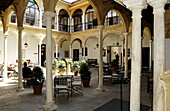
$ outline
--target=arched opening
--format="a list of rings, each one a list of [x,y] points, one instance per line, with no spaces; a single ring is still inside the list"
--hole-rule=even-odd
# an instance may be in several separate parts
[[[72,30],[73,32],[82,31],[82,26],[83,26],[82,22],[82,18],[83,12],[81,9],[77,9],[73,14],[72,19],[73,17],[73,23]]]
[[[68,12],[64,9],[61,9],[59,12],[58,21],[59,19],[59,31],[70,32],[69,23],[69,16]]]
[[[105,18],[105,26],[114,25],[118,24],[122,24],[122,23],[121,19],[119,15],[116,11],[112,10],[110,10],[107,14]]]
[[[24,24],[27,25],[35,26],[39,26],[39,12],[37,4],[34,0],[30,0],[27,5],[24,16]]]
[[[92,6],[90,5],[89,5],[86,11],[85,20],[85,30],[92,29],[96,28],[98,24],[97,19],[96,13],[95,12]]]

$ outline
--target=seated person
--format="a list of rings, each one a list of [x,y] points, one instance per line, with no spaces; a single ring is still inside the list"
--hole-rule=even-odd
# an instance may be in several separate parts
[[[28,67],[27,68],[27,64],[28,63],[24,62],[24,67],[22,69],[23,78],[30,78],[32,73],[31,69]],[[29,81],[31,80],[27,80],[27,84],[29,84]]]

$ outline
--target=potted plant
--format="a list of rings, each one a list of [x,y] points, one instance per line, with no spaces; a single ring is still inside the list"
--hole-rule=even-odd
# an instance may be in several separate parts
[[[116,71],[117,63],[116,59],[113,59],[111,62],[111,66],[113,71]]]
[[[65,61],[61,60],[59,60],[58,63],[57,68],[59,71],[60,75],[63,75],[64,73],[65,70],[66,72],[66,65]]]
[[[72,65],[72,71],[74,71],[74,76],[77,76],[79,68],[80,68],[79,62],[78,61],[74,61]]]
[[[84,87],[89,87],[91,76],[91,72],[89,71],[88,62],[87,64],[85,60],[82,60],[80,63],[80,69],[79,73],[81,74],[81,77],[83,84]]]
[[[53,74],[56,74],[57,70],[57,68],[58,60],[56,59],[54,59],[52,63]]]
[[[44,81],[44,79],[45,79],[43,74],[44,74],[42,70],[39,66],[37,66],[33,68],[31,79],[31,83],[34,91],[34,94],[41,94]]]

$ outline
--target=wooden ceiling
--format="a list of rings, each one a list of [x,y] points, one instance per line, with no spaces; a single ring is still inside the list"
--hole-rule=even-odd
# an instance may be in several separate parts
[[[6,8],[7,8],[11,5],[14,0],[0,0],[0,14],[4,12]]]

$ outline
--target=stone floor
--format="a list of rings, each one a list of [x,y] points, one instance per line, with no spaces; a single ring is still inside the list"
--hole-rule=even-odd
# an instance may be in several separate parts
[[[98,85],[98,73],[96,69],[95,68],[91,68],[92,74],[91,83],[90,87],[86,88],[83,88],[83,95],[79,94],[81,93],[76,93],[71,97],[67,100],[67,96],[66,94],[62,94],[54,100],[58,108],[57,111],[92,111],[102,105],[115,98],[120,99],[120,85],[118,84],[112,84],[106,81],[104,83],[105,92],[100,92],[96,91],[96,89]],[[11,80],[11,82],[7,83],[0,82],[0,111],[40,111],[45,104],[46,93],[45,86],[43,87],[43,91],[41,95],[34,95],[31,87],[29,88],[25,88],[25,91],[21,92],[16,92],[17,86],[17,80]],[[146,90],[146,83],[147,78],[144,76],[142,76],[141,95],[141,104],[149,106],[151,106],[151,99],[149,95]],[[129,100],[129,84],[124,84],[123,87],[123,100]]]

